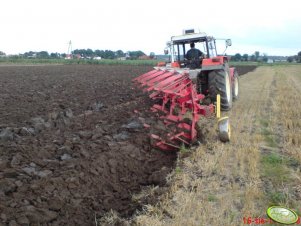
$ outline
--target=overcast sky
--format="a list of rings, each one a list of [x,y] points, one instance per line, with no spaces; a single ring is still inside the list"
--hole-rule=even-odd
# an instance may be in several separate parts
[[[126,0],[111,0],[107,1],[95,0],[7,0],[1,2],[0,13],[1,28],[0,39],[0,50],[8,54],[15,54],[30,51],[67,52],[69,40],[72,40],[72,49],[88,48],[106,50],[141,50],[147,54],[154,51],[157,55],[163,53],[166,42],[174,35],[181,35],[183,28],[197,28],[217,38],[231,38],[233,45],[227,50],[227,54],[244,53],[252,54],[256,51],[270,55],[294,55],[301,50],[301,15],[300,10],[301,2],[297,0],[275,1],[253,0],[246,1],[240,0],[214,0],[210,1],[200,0]],[[224,52],[222,47],[219,52]]]

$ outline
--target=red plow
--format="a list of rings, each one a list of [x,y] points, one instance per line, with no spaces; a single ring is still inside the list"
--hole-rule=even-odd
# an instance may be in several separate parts
[[[172,150],[179,149],[181,145],[185,144],[188,145],[196,141],[197,137],[197,128],[196,130],[197,123],[201,116],[207,116],[214,112],[214,104],[206,105],[202,105],[202,100],[206,97],[202,94],[197,94],[196,86],[189,77],[189,71],[183,70],[160,68],[155,68],[155,69],[140,76],[133,80],[139,88],[142,88],[144,92],[148,92],[151,99],[156,100],[156,104],[151,107],[152,112],[161,112],[162,114],[161,118],[166,126],[171,128],[170,132],[163,137],[155,134],[150,134],[153,141],[153,145],[163,150]]]
[[[211,36],[207,36],[205,32],[195,32],[193,28],[187,30],[183,30],[183,34],[178,36],[172,36],[164,52],[166,54],[170,53],[169,60],[167,63],[162,62],[152,70],[134,79],[135,84],[145,92],[149,93],[149,97],[156,103],[150,108],[154,112],[161,113],[161,118],[168,132],[165,134],[158,131],[151,134],[152,142],[154,146],[164,150],[174,150],[178,149],[183,145],[190,145],[197,141],[199,125],[198,121],[203,116],[208,116],[214,112],[216,107],[216,115],[218,119],[218,127],[220,140],[224,142],[229,142],[231,133],[229,121],[228,117],[221,117],[220,110],[227,111],[231,109],[232,105],[232,101],[238,100],[238,74],[234,67],[230,68],[228,62],[229,60],[227,56],[217,55],[216,43],[216,39]],[[226,48],[232,45],[231,39],[225,39]],[[203,52],[199,50],[195,49],[195,44],[202,48]],[[188,44],[190,46],[190,50],[186,52]]]

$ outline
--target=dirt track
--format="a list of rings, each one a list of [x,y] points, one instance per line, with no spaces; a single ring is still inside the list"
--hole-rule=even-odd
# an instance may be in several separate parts
[[[148,117],[144,112],[150,107],[143,95],[131,89],[131,79],[151,69],[150,67],[70,65],[71,66],[11,67],[0,67],[0,179],[0,224],[25,225],[31,224],[36,225],[94,225],[94,218],[99,217],[111,209],[115,210],[122,216],[129,216],[141,205],[132,201],[132,194],[137,193],[143,186],[154,185],[164,185],[166,176],[172,168],[176,158],[176,154],[165,154],[151,149],[147,132],[143,127],[143,123],[154,124],[154,119]],[[239,73],[246,72],[243,68],[239,68]]]

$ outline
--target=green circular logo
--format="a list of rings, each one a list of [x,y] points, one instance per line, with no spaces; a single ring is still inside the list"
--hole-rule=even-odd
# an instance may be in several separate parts
[[[267,215],[273,220],[279,223],[286,224],[293,224],[297,222],[298,220],[298,215],[292,210],[286,207],[280,206],[272,206],[267,209]]]

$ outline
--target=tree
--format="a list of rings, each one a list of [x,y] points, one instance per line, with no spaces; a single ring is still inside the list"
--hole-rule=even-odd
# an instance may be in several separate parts
[[[263,55],[262,61],[265,62],[269,61],[268,60],[268,56],[265,52]]]
[[[103,58],[104,58],[105,55],[103,50],[95,50],[94,52],[96,56]]]
[[[79,55],[83,57],[87,57],[87,50],[83,49],[75,49],[73,52],[74,55]]]
[[[30,51],[29,52],[25,52],[24,55],[25,58],[35,58],[36,56],[36,52]]]
[[[245,61],[248,61],[249,56],[247,55],[249,54],[243,54],[242,58],[244,62]]]
[[[85,55],[88,57],[92,57],[94,54],[94,53],[92,49],[88,49],[85,51]]]
[[[234,61],[241,61],[242,56],[241,55],[240,53],[236,53],[233,58]]]
[[[38,57],[36,58],[40,58],[44,59],[49,58],[49,55],[47,51],[42,51],[38,52],[36,56]]]
[[[6,56],[6,54],[2,51],[0,51],[0,56]]]
[[[290,56],[287,58],[287,60],[289,63],[293,62],[294,57]]]
[[[155,57],[155,53],[154,52],[150,52],[149,58],[150,57],[152,59],[156,58]]]
[[[75,49],[74,51],[73,49],[73,52],[76,56],[76,54],[80,54],[80,50],[79,49]]]
[[[113,51],[109,50],[105,50],[104,53],[104,57],[102,58],[107,59],[114,59],[115,57],[115,53]]]
[[[115,54],[117,58],[124,57],[125,55],[123,51],[121,50],[117,50],[115,53]]]
[[[146,54],[139,50],[140,51],[131,51],[129,52],[130,58],[131,59],[137,59],[141,56],[147,55]]]
[[[51,53],[50,56],[50,58],[59,58],[60,56],[60,54],[58,53]]]
[[[297,58],[297,62],[300,63],[301,63],[301,50],[299,53],[298,51]]]
[[[260,53],[259,51],[255,51],[254,56],[255,54],[255,60],[257,61],[259,59]]]

